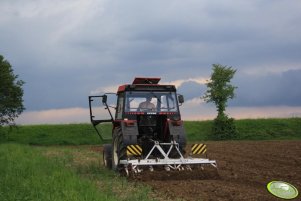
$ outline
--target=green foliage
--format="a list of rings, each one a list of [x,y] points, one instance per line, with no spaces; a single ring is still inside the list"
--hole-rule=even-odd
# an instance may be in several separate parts
[[[193,142],[203,141],[208,140],[212,140],[211,133],[212,131],[213,121],[209,120],[205,121],[184,121],[184,127],[186,132],[187,138],[188,141]]]
[[[87,148],[61,147],[32,147],[24,145],[10,144],[1,144],[0,149],[0,201],[24,201],[28,200],[55,201],[63,201],[67,200],[78,201],[90,201],[103,200],[112,201],[119,200],[123,201],[130,200],[136,201],[141,200],[151,200],[147,197],[151,189],[146,186],[130,183],[125,180],[112,171],[110,171],[99,165],[100,154]]]
[[[100,187],[99,190],[110,200],[126,201],[129,200],[138,201],[143,200],[148,201],[148,196],[151,191],[149,187],[142,184],[133,183],[128,181],[125,177],[121,176],[115,172],[108,169],[101,165],[99,165],[103,163],[99,146],[86,146],[70,147],[62,146],[60,147],[52,147],[42,148],[44,155],[51,159],[54,159],[59,161],[63,160],[66,166],[74,172],[81,178],[89,179],[94,185]]]
[[[218,64],[213,64],[213,72],[210,79],[207,84],[207,90],[203,98],[207,102],[212,102],[216,105],[218,113],[213,125],[213,132],[212,134],[214,139],[218,140],[233,139],[233,137],[237,137],[237,133],[234,122],[234,118],[229,118],[225,113],[226,108],[228,99],[234,99],[234,91],[237,87],[234,86],[230,83],[236,71],[231,67],[225,66]]]
[[[233,67],[223,66],[219,64],[213,64],[213,69],[212,67],[213,72],[210,79],[208,83],[206,83],[207,89],[204,96],[204,100],[207,102],[214,102],[217,108],[218,114],[219,115],[223,115],[225,110],[227,106],[227,102],[229,98],[232,99],[234,98],[234,91],[237,87],[233,86],[230,82],[236,72],[237,71],[231,68]]]
[[[239,133],[239,139],[246,140],[284,140],[282,139],[289,140],[301,140],[301,118],[289,118],[285,119],[252,119],[236,120],[235,122],[237,129]]]
[[[11,129],[8,129],[12,127],[9,127],[5,128],[1,126],[0,127],[0,142],[3,141],[7,141],[8,139],[8,134]]]
[[[301,140],[301,118],[272,118],[268,119],[246,119],[236,120],[233,122],[237,132],[233,137],[233,139],[238,140]],[[205,121],[184,121],[184,126],[186,131],[188,142],[196,142],[210,140],[216,140],[216,136],[212,135],[212,131],[215,120],[209,120]]]
[[[97,189],[90,181],[81,179],[73,172],[64,167],[64,164],[62,160],[50,160],[42,156],[39,151],[28,146],[24,146],[11,144],[0,145],[0,201],[24,201],[28,200],[59,201],[72,200],[76,201],[109,200],[106,196],[101,194]]]
[[[238,136],[238,132],[237,132],[235,123],[233,118],[229,118],[228,116],[224,115],[218,115],[213,121],[212,134],[214,140],[221,140],[236,139]]]
[[[21,80],[16,80],[18,79],[18,75],[14,75],[13,70],[9,62],[3,59],[5,58],[1,54],[0,57],[0,126],[7,124],[12,124],[14,123],[14,119],[18,117],[22,112],[25,109],[23,105],[23,92],[22,85],[25,83]]]
[[[91,124],[61,124],[57,125],[32,125],[20,126],[12,128],[8,137],[9,138],[2,138],[2,142],[6,142],[8,141],[12,142],[16,142],[24,144],[39,145],[70,145],[93,144],[98,144],[102,143],[96,133]],[[102,131],[106,137],[111,135],[112,124],[101,124]],[[10,128],[6,126],[3,128],[4,132],[8,132]],[[0,140],[1,143],[1,137]]]

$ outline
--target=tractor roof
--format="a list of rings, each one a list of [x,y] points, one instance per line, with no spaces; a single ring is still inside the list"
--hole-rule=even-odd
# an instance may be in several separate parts
[[[129,90],[144,90],[142,89],[148,90],[146,89],[150,90],[150,89],[154,90],[157,88],[161,88],[161,90],[166,88],[167,89],[174,89],[175,91],[175,87],[172,85],[160,85],[158,84],[161,79],[162,78],[157,78],[151,77],[153,78],[147,77],[137,77],[133,80],[132,84],[127,84],[119,86],[118,90],[118,94],[120,92],[126,91],[127,90],[125,89],[129,87],[131,89],[126,89]]]
[[[132,84],[158,84],[161,79],[162,78],[150,78],[140,77],[136,77],[133,82]]]

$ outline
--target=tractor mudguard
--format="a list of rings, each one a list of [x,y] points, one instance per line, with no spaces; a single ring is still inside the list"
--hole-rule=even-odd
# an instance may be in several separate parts
[[[125,145],[137,144],[137,137],[139,133],[138,130],[138,126],[136,121],[131,121],[130,123],[125,121],[122,121],[121,124],[121,128],[123,136],[123,141]]]
[[[183,122],[181,121],[168,121],[168,126],[170,133],[170,134],[175,140],[178,139],[185,139],[186,134],[185,131],[184,127],[183,126]]]

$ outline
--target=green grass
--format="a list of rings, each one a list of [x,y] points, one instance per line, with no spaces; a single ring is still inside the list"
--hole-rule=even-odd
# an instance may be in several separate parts
[[[99,138],[91,124],[61,124],[59,125],[33,125],[19,126],[15,128],[10,129],[7,127],[2,128],[2,133],[5,133],[5,138],[0,132],[0,142],[15,142],[23,144],[38,145],[69,145],[96,144],[100,144],[101,142]],[[100,126],[104,133],[106,138],[110,138],[111,124],[105,124]]]
[[[93,152],[88,150],[72,148],[50,147],[31,147],[27,145],[13,144],[0,144],[0,201],[24,201],[28,200],[55,201],[72,201],[117,200],[151,200],[147,197],[151,189],[134,183],[127,182],[125,178],[121,178],[113,172],[99,167],[99,153]]]
[[[236,121],[237,129],[240,135],[240,139],[247,140],[301,140],[301,118],[289,118],[287,119],[255,119],[249,120],[251,119],[240,120]]]
[[[270,119],[252,119],[234,120],[240,137],[236,140],[301,140],[301,118],[289,118],[283,119],[272,118]],[[184,123],[189,141],[195,141],[212,140],[211,135],[211,129],[214,121],[186,121]]]
[[[71,171],[68,171],[60,160],[55,160],[51,161],[41,155],[38,151],[26,146],[11,144],[0,145],[0,200],[5,201],[14,201],[39,200],[43,201],[50,200],[48,201],[83,200],[110,200],[106,196],[99,193],[96,187],[92,185],[92,183],[87,180],[81,180],[76,174]]]
[[[189,141],[199,141],[210,140],[210,136],[212,124],[212,121],[185,121],[184,124],[185,129],[187,137]]]
[[[94,144],[98,144],[102,143],[93,128],[90,124],[67,124],[63,125],[46,125],[24,126],[20,126],[17,128],[13,128],[9,133],[9,128],[7,127],[2,128],[2,133],[6,133],[6,135],[0,134],[0,142],[14,142],[23,144],[40,145],[71,145]],[[284,139],[289,140],[301,140],[301,118],[289,118],[287,119],[254,119],[236,120],[235,122],[239,135],[238,140],[280,140]],[[193,142],[197,141],[212,140],[211,133],[212,121],[185,121],[184,124],[187,135],[188,141]],[[100,125],[106,138],[110,138],[111,134],[111,124]]]
[[[240,137],[236,140],[301,140],[301,118],[291,118],[283,119],[285,118],[279,119],[276,118],[272,119],[251,119],[235,120],[236,127]],[[211,140],[211,129],[214,121],[203,121],[199,122],[195,121],[186,121],[184,125],[186,129],[189,142],[190,141],[196,141]]]

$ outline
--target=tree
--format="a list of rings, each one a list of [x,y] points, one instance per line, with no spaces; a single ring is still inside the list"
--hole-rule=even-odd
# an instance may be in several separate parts
[[[20,80],[18,80],[18,75],[14,75],[13,70],[9,62],[3,59],[5,58],[1,54],[0,57],[0,127],[4,125],[10,124],[14,124],[14,120],[24,111],[23,100],[23,91],[22,87],[24,83],[24,81]]]
[[[216,106],[218,114],[214,121],[213,130],[213,134],[214,138],[218,140],[227,139],[231,139],[237,137],[237,133],[233,118],[229,118],[225,113],[226,108],[228,99],[233,99],[235,95],[234,92],[237,87],[232,85],[230,82],[234,75],[236,71],[231,67],[225,66],[218,64],[213,64],[213,69],[212,67],[213,72],[209,81],[206,83],[207,89],[203,98],[207,102],[213,102]]]

